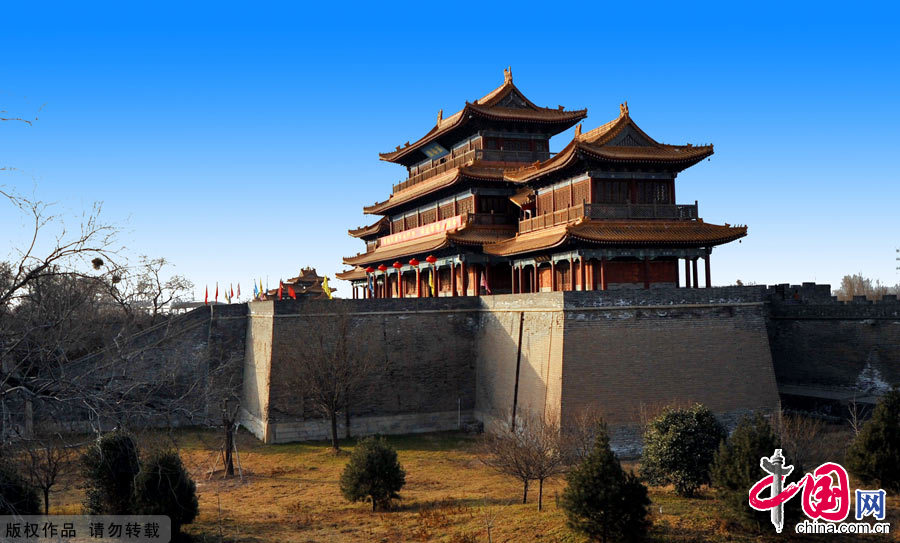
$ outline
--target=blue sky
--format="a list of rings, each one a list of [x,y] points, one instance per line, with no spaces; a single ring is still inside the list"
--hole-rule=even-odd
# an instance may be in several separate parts
[[[698,200],[706,221],[749,224],[749,237],[716,250],[713,260],[713,283],[838,282],[843,274],[859,272],[889,284],[899,283],[895,250],[900,246],[900,192],[896,162],[900,137],[900,50],[895,8],[861,4],[851,6],[754,4],[745,8],[679,3],[619,9],[603,6],[502,4],[498,9],[442,4],[433,10],[422,4],[285,6],[211,4],[138,6],[41,4],[38,11],[6,6],[0,41],[0,109],[26,117],[40,116],[32,126],[0,122],[0,165],[17,169],[0,173],[0,183],[57,203],[57,210],[73,215],[101,200],[107,220],[124,226],[121,239],[132,255],[165,256],[198,286],[240,282],[246,294],[253,278],[268,278],[271,286],[309,264],[330,275],[342,269],[341,258],[363,248],[345,230],[374,221],[360,208],[386,197],[406,170],[378,160],[377,153],[418,137],[432,127],[439,108],[448,115],[502,83],[502,68],[511,65],[517,86],[538,105],[588,109],[587,130],[616,117],[619,103],[627,99],[633,119],[654,138],[667,143],[715,143],[716,155],[679,175],[676,191],[680,204]],[[6,209],[0,213],[0,255],[6,255],[21,233],[22,220]],[[560,150],[571,137],[571,130],[553,139],[550,150]]]

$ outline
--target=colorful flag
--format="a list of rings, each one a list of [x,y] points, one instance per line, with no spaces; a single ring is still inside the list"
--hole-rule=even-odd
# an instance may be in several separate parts
[[[229,285],[230,290],[229,303],[230,303],[231,298],[234,298],[234,289],[232,284]]]
[[[281,300],[283,299],[283,283],[280,279],[279,283],[278,294],[278,299]]]
[[[204,304],[207,305],[208,305],[208,286],[205,287],[205,291]]]
[[[218,300],[219,289],[218,288],[218,283],[216,281],[215,299],[214,297],[216,304]]]
[[[267,293],[266,292],[263,288],[263,284],[261,278],[259,280],[259,287],[260,295],[263,296]]]
[[[260,295],[260,293],[254,280],[254,300],[258,300]]]
[[[322,285],[322,289],[329,299],[333,299],[332,291],[329,286],[328,284],[328,280],[327,275],[323,277]]]
[[[295,300],[297,299],[296,293],[293,287],[289,285],[288,290],[288,296]]]
[[[369,291],[370,297],[374,297],[374,288],[373,284],[374,280],[374,274],[368,274],[367,285]]]
[[[241,296],[241,294],[240,283],[238,283],[237,290],[237,296],[239,300]]]
[[[429,274],[429,286],[431,293],[432,297],[436,297],[435,290],[434,277],[435,269],[433,266]]]
[[[226,289],[224,293],[224,296],[228,304],[229,303],[230,305],[231,301],[231,297],[229,294],[228,290]]]

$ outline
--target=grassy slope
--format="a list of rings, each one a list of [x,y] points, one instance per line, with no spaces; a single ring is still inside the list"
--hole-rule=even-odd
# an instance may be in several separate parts
[[[212,432],[191,430],[172,434],[140,436],[145,448],[174,442],[197,483],[200,502],[200,516],[188,529],[199,540],[218,541],[220,532],[225,541],[256,542],[386,542],[427,541],[461,543],[487,541],[485,515],[495,515],[493,538],[494,543],[528,541],[583,542],[566,529],[564,515],[554,502],[566,484],[561,478],[544,485],[544,512],[537,512],[537,488],[529,493],[529,504],[521,504],[521,486],[515,481],[492,472],[479,463],[473,437],[454,432],[390,438],[408,475],[397,511],[373,513],[365,503],[349,504],[340,495],[337,482],[348,455],[334,456],[325,443],[265,446],[248,434],[239,434],[238,441],[245,481],[222,479],[221,467],[211,478],[207,477],[220,437]],[[668,488],[651,488],[653,526],[650,539],[658,541],[783,541],[788,538],[775,536],[772,526],[763,526],[764,536],[744,533],[720,519],[721,508],[708,491],[696,499],[679,498]],[[78,513],[82,496],[75,483],[54,498],[54,513]],[[895,497],[888,498],[888,519],[896,531],[900,530],[900,517]],[[866,541],[892,540],[877,536],[865,536]],[[352,449],[352,441],[343,444],[345,451]]]

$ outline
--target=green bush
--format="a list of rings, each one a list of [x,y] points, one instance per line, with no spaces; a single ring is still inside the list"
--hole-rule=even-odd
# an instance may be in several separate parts
[[[137,443],[131,434],[121,431],[116,431],[104,435],[93,445],[89,447],[81,459],[83,476],[86,482],[86,496],[85,507],[90,514],[133,514],[133,484],[140,467]]]
[[[4,462],[0,462],[0,515],[37,515],[43,512],[37,490],[30,485],[27,480],[22,477],[14,467]]]
[[[729,515],[745,527],[759,529],[769,523],[770,513],[757,511],[751,508],[748,502],[748,494],[751,486],[767,475],[760,466],[760,458],[772,456],[775,449],[781,448],[780,441],[767,419],[759,414],[752,417],[743,417],[728,440],[722,443],[716,453],[711,468],[711,478],[713,487],[717,490],[717,498],[723,502]],[[799,480],[803,475],[803,467],[789,457],[790,451],[785,451],[785,465],[793,465],[794,469],[786,479],[787,482]],[[785,516],[786,520],[799,519],[801,513],[799,499],[790,501],[785,504]]]
[[[566,514],[568,527],[594,541],[622,540],[633,541],[643,538],[650,524],[647,517],[650,502],[646,488],[633,473],[623,471],[617,458],[611,450],[606,425],[601,423],[598,428],[594,447],[581,463],[567,475],[568,484],[560,499],[560,505]]]
[[[369,437],[358,442],[340,478],[340,487],[342,495],[351,502],[371,500],[374,512],[377,505],[387,506],[392,498],[398,497],[397,493],[405,484],[405,472],[398,461],[396,451],[381,437],[375,438]]]
[[[148,515],[166,515],[171,518],[173,538],[179,533],[182,525],[192,523],[198,512],[198,500],[196,494],[196,485],[185,469],[177,452],[173,451],[162,451],[145,460],[135,480],[134,497],[136,513]]]
[[[700,486],[709,482],[709,467],[719,444],[726,436],[725,430],[709,409],[696,403],[693,407],[686,409],[674,409],[668,408],[658,417],[652,421],[644,434],[644,448],[641,461],[641,476],[651,484],[658,485],[673,484],[677,493],[683,496],[693,496]]]
[[[852,443],[846,455],[846,462],[848,469],[860,478],[865,484],[874,485],[893,491],[900,491],[900,389],[895,388],[882,397],[874,409],[871,418],[863,427]]]

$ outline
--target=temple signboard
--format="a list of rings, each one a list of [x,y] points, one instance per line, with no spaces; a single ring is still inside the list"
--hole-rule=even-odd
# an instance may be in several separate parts
[[[459,215],[449,218],[393,234],[380,238],[379,242],[379,246],[386,246],[408,241],[419,238],[452,230],[459,229],[463,224],[463,215]]]

